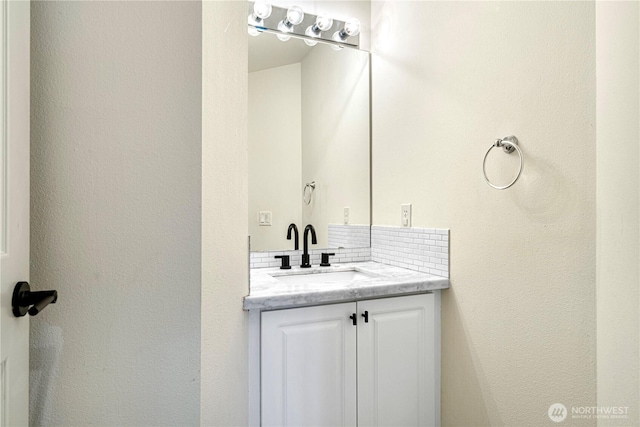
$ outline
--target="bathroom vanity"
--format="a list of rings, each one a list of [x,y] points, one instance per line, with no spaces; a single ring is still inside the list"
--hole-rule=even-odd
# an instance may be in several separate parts
[[[244,308],[251,311],[250,337],[252,425],[403,425],[432,426],[439,425],[440,388],[440,291],[449,287],[449,279],[375,262],[359,262],[307,269],[256,268],[251,270],[251,291],[244,301]]]
[[[288,9],[249,3],[249,62],[249,178],[250,290],[242,305],[249,313],[249,426],[361,426],[378,425],[437,426],[440,422],[440,292],[449,287],[449,229],[410,228],[410,218],[403,217],[404,228],[371,224],[370,54],[358,48],[357,38],[334,40],[330,34],[341,34],[348,22],[336,21],[330,25],[327,16],[314,16],[294,7]],[[279,22],[289,16],[301,20],[300,29],[328,27],[329,41],[280,33]]]

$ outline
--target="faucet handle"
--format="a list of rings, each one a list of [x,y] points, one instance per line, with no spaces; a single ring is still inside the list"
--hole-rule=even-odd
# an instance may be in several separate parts
[[[290,262],[290,256],[288,255],[279,255],[274,257],[274,258],[279,259],[281,259],[281,264],[280,269],[291,269]]]
[[[329,257],[331,256],[335,256],[335,253],[322,253],[321,256],[321,261],[320,266],[323,267],[327,267],[331,265],[329,262]]]

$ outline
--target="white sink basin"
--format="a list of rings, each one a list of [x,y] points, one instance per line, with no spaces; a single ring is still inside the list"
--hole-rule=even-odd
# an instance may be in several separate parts
[[[339,282],[349,282],[355,280],[370,279],[374,277],[374,276],[358,271],[352,270],[350,271],[330,272],[326,272],[303,274],[286,275],[280,276],[274,276],[277,280],[287,284],[325,284]]]

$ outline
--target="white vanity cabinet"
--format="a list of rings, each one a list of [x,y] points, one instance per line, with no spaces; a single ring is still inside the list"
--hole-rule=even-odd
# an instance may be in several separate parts
[[[355,302],[264,312],[261,317],[261,425],[266,426],[431,426],[439,424],[439,334],[440,322],[439,293],[428,293]],[[353,325],[354,314],[357,324]]]
[[[331,305],[264,312],[262,316],[261,371],[262,375],[261,388],[262,426],[356,426],[356,352],[357,338],[356,329],[349,318],[356,310],[356,302]]]

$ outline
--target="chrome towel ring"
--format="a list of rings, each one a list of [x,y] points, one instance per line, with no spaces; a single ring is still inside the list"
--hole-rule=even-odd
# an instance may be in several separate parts
[[[524,161],[523,160],[523,154],[521,150],[518,146],[518,139],[514,136],[510,135],[501,139],[497,139],[485,154],[483,162],[483,172],[484,178],[488,185],[495,189],[502,190],[509,188],[518,180],[523,170]],[[489,154],[494,147],[502,147],[507,154],[511,154],[515,151],[518,153],[520,162],[519,163],[519,169],[515,178],[508,184],[504,186],[498,186],[492,183],[489,179],[486,172],[486,161]]]
[[[316,185],[315,181],[311,181],[311,182],[306,183],[304,188],[303,189],[303,200],[306,205],[308,205],[311,203],[313,192],[315,189]]]

